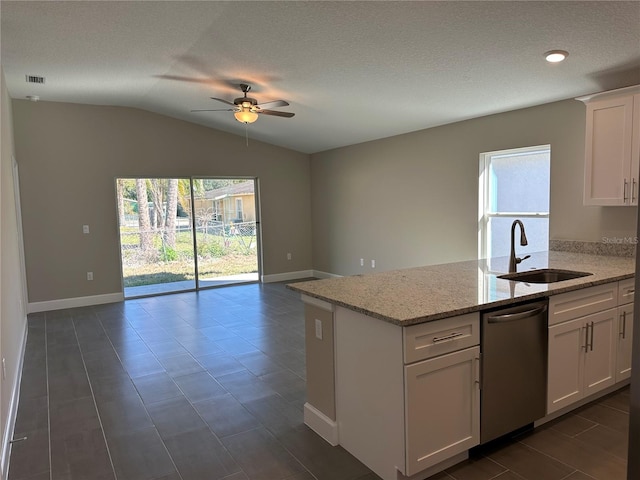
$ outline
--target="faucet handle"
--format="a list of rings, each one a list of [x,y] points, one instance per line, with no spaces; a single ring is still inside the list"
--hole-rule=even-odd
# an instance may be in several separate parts
[[[530,258],[530,255],[527,255],[521,258],[519,257],[515,258],[516,264],[518,264],[527,259]]]

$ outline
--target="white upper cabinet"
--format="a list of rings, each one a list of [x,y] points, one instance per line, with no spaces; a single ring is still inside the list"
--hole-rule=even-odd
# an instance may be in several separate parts
[[[586,104],[585,163],[585,174],[584,205],[617,206],[638,205],[640,166],[640,85],[578,98]]]

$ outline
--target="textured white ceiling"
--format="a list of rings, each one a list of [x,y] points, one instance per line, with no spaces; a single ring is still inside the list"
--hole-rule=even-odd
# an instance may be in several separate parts
[[[236,85],[245,82],[253,85],[253,95],[261,102],[283,98],[292,105],[280,109],[297,113],[292,119],[262,116],[247,128],[250,138],[310,153],[472,118],[640,83],[640,2],[605,1],[493,2],[477,1],[413,2],[246,1],[106,1],[1,1],[1,60],[10,94],[14,99],[38,94],[41,100],[136,107],[242,135],[246,129],[228,112],[189,113],[193,109],[225,107],[208,97],[233,98],[241,95]],[[563,48],[571,53],[565,62],[553,66],[544,61],[543,52]],[[45,75],[46,85],[26,84],[25,75]]]

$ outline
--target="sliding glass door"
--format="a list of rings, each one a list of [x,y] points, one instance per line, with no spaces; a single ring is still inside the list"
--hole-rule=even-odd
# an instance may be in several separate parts
[[[258,244],[256,216],[256,194],[255,179],[228,179],[200,178],[194,180],[194,212],[197,250],[198,282],[200,288],[245,282],[255,281],[259,280],[258,263]]]
[[[256,212],[257,204],[256,179],[188,178],[120,178],[116,180],[123,281],[125,298],[193,290],[230,284],[259,281],[259,234]]]

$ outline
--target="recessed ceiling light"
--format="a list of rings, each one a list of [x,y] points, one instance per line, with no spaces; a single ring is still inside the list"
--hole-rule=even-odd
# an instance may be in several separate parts
[[[557,63],[563,61],[569,55],[568,52],[561,50],[551,50],[553,51],[549,51],[544,54],[546,60],[551,63]]]

